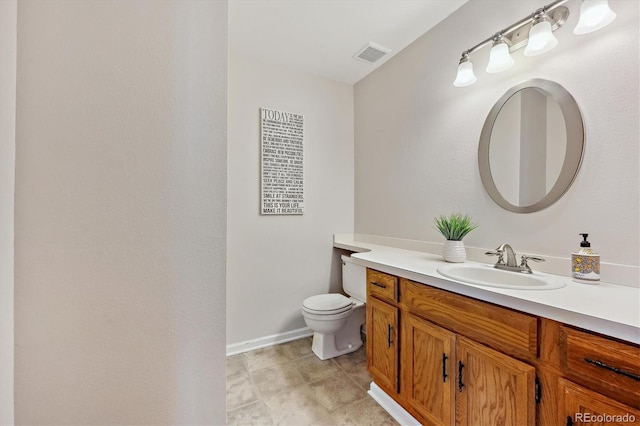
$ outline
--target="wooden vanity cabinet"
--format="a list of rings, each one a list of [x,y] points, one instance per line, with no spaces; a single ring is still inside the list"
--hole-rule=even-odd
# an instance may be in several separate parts
[[[397,277],[369,269],[367,269],[366,335],[367,367],[375,382],[392,395],[397,394],[399,390],[398,370],[399,366],[399,310],[395,303],[397,299]]]
[[[588,387],[640,409],[640,348],[636,346],[610,338],[594,334],[561,324],[559,336],[559,366],[564,376],[573,381]]]
[[[401,392],[403,399],[409,407],[409,411],[418,414],[418,418],[422,419],[433,425],[452,425],[454,420],[456,375],[455,371],[456,361],[455,355],[456,335],[445,329],[408,313],[403,318],[401,356]]]
[[[429,425],[557,425],[598,424],[591,415],[628,416],[608,418],[610,424],[615,424],[616,419],[633,419],[622,424],[640,424],[640,346],[485,302],[377,271],[367,270],[367,366],[375,382],[421,423]]]
[[[402,397],[413,414],[425,424],[443,425],[459,424],[464,425],[492,425],[499,424],[530,425],[535,423],[535,403],[533,395],[535,383],[535,368],[527,364],[458,335],[409,313],[403,322],[401,369]]]
[[[400,282],[400,297],[401,305],[409,312],[466,337],[521,360],[530,362],[537,358],[537,347],[538,319],[534,316],[523,313],[418,283],[402,278]]]
[[[413,415],[424,424],[445,425],[458,424],[463,425],[498,424],[531,425],[535,424],[535,367],[515,358],[511,354],[517,355],[525,361],[536,357],[537,321],[534,317],[407,280],[400,279],[400,305],[403,309],[401,352],[401,395]]]
[[[640,412],[615,400],[564,379],[560,378],[558,382],[559,398],[559,404],[557,420],[555,424],[568,426],[585,424],[592,425],[631,425],[640,423]]]
[[[377,383],[387,390],[398,393],[398,326],[399,322],[398,313],[398,308],[373,298],[369,298],[367,305],[366,317],[367,327],[367,367]]]
[[[544,338],[541,342],[539,367],[542,387],[542,398],[538,414],[539,425],[604,424],[593,420],[594,416],[607,414],[612,416],[606,424],[616,424],[619,414],[623,420],[621,424],[631,424],[640,425],[640,346],[542,318],[541,323]]]
[[[459,337],[457,347],[458,377],[456,403],[456,424],[469,425],[535,425],[535,367],[493,350],[468,339]]]

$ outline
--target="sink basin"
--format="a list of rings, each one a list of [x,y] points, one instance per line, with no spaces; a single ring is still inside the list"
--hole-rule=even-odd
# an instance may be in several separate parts
[[[440,266],[437,270],[441,275],[454,280],[477,285],[503,288],[527,290],[546,290],[562,288],[566,286],[566,284],[553,276],[539,273],[527,274],[496,269],[491,265],[466,263],[462,264],[451,264]]]

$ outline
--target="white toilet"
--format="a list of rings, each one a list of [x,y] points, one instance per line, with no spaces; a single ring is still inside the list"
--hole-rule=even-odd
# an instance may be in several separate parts
[[[338,293],[324,294],[310,297],[304,300],[302,306],[302,313],[307,326],[314,331],[312,347],[313,352],[322,360],[353,352],[362,346],[362,341],[360,333],[361,327],[365,321],[366,277],[366,267],[355,264],[350,257],[342,256],[342,265],[343,289],[351,298]]]

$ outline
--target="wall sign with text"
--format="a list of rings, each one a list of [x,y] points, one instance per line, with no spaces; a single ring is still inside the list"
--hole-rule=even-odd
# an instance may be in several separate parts
[[[304,188],[303,159],[304,119],[303,115],[279,111],[265,108],[261,108],[261,205],[260,212],[264,215],[277,215],[304,214]]]

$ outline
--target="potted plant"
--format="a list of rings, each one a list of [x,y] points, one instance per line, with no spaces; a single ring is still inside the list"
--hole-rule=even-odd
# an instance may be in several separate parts
[[[471,219],[467,214],[463,215],[459,213],[453,213],[448,216],[443,215],[434,218],[434,222],[437,228],[446,239],[443,250],[443,257],[445,261],[456,263],[464,262],[466,258],[466,251],[462,239],[479,225],[471,223]]]

